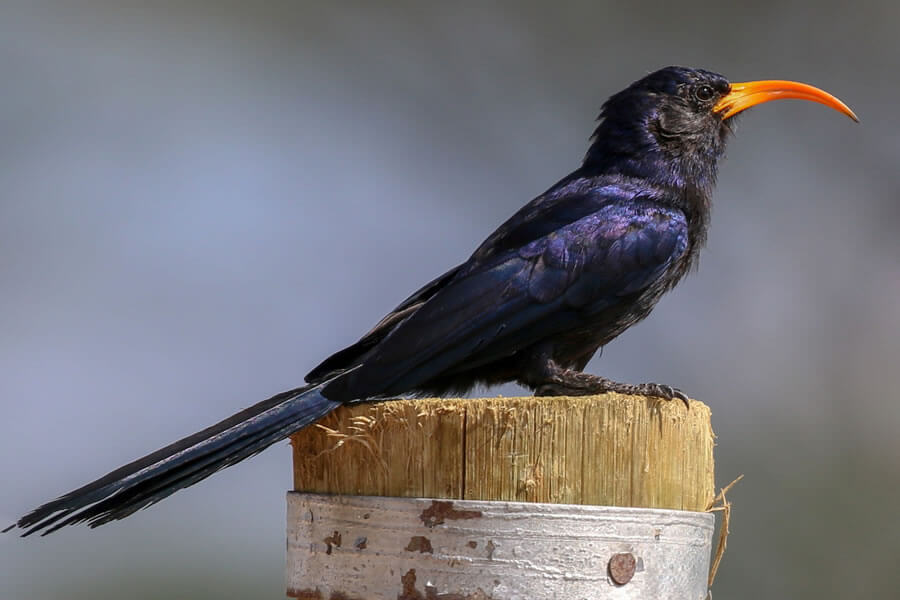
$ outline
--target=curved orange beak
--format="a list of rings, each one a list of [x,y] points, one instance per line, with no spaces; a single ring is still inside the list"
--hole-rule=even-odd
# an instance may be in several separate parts
[[[763,80],[731,84],[729,93],[719,100],[712,110],[721,114],[723,119],[731,117],[753,106],[773,100],[784,99],[799,99],[817,102],[841,112],[858,123],[858,119],[849,107],[836,97],[816,87],[798,82],[779,80]]]

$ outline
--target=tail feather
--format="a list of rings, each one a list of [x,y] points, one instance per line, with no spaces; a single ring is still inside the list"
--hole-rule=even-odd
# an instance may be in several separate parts
[[[246,409],[216,424],[111,472],[99,479],[43,505],[25,515],[5,532],[16,526],[25,530],[23,537],[39,531],[46,535],[67,525],[85,522],[94,527],[123,518],[207,477],[221,469],[257,454],[272,444],[327,415],[342,403],[322,396],[321,390],[331,379],[314,386],[308,386],[281,393]]]

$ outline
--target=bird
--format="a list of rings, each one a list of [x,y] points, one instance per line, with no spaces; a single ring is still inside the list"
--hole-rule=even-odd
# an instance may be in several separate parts
[[[20,528],[23,536],[51,533],[65,526],[85,522],[92,528],[126,517],[259,452],[349,403],[387,400],[401,396],[440,396],[463,393],[475,387],[515,382],[542,396],[585,395],[613,392],[689,402],[686,394],[671,386],[652,383],[628,384],[583,371],[598,350],[648,315],[663,295],[695,268],[709,228],[711,194],[736,114],[756,105],[779,99],[801,99],[823,104],[859,121],[848,105],[819,88],[793,81],[766,80],[735,83],[709,70],[672,66],[647,74],[604,102],[582,165],[521,208],[491,234],[468,259],[418,289],[353,344],[328,357],[306,375],[304,385],[276,395],[34,509],[4,531]]]

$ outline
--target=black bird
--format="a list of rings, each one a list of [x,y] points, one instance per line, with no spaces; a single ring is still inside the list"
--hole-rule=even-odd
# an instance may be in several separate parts
[[[706,241],[711,193],[733,116],[752,106],[775,99],[796,98],[819,102],[857,119],[842,101],[812,86],[786,81],[731,83],[722,76],[705,70],[669,66],[642,78],[604,103],[584,164],[523,207],[484,241],[469,259],[417,290],[354,344],[329,357],[306,376],[307,385],[277,395],[123,467],[30,512],[12,526],[46,534],[67,525],[86,521],[93,527],[125,517],[258,452],[319,419],[345,403],[407,395],[440,395],[463,392],[475,386],[515,381],[542,395],[583,395],[612,391],[688,401],[683,393],[667,385],[619,383],[582,371],[596,350],[648,315],[663,294],[696,265],[699,251]]]

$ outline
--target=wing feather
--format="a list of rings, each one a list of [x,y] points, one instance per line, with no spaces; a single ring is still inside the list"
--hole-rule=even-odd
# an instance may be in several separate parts
[[[357,398],[403,393],[443,374],[484,363],[518,351],[550,336],[576,328],[586,315],[597,313],[652,285],[687,250],[688,228],[683,212],[648,201],[633,201],[625,203],[610,203],[519,248],[491,255],[488,261],[464,263],[458,274],[397,326],[366,355],[361,367],[342,380],[340,396]]]

